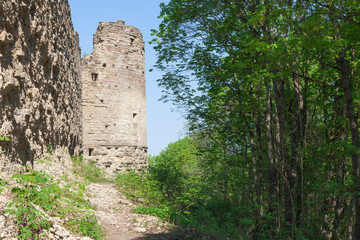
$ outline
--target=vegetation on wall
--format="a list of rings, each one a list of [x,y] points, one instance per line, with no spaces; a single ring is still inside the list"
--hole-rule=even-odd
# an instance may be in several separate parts
[[[4,136],[0,135],[0,141],[5,141],[9,142],[11,140],[10,137],[6,136]]]

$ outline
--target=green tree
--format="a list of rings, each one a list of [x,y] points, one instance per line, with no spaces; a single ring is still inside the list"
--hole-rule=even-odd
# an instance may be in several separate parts
[[[199,175],[195,173],[199,170],[198,163],[199,165],[197,146],[194,140],[188,137],[186,137],[168,145],[158,156],[149,156],[149,170],[153,179],[157,181],[161,190],[165,194],[171,198],[175,198],[190,190],[197,190],[191,188],[197,184]]]
[[[325,238],[339,239],[360,238],[360,175],[358,114],[360,95],[357,90],[359,86],[359,0],[343,1],[287,1],[171,0],[167,5],[163,4],[161,14],[163,20],[158,30],[154,31],[158,60],[156,67],[165,72],[158,84],[164,88],[163,101],[171,101],[179,107],[186,110],[191,129],[204,139],[202,154],[203,168],[212,173],[212,182],[219,187],[213,189],[213,197],[227,199],[233,204],[246,205],[254,210],[253,223],[249,230],[254,239],[263,237],[262,234],[275,238],[297,239],[303,236],[314,239]],[[236,181],[241,187],[230,187]]]

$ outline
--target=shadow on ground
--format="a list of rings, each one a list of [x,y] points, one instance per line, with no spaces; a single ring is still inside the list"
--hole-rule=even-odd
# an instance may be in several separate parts
[[[172,232],[163,233],[155,234],[146,234],[146,236],[142,237],[135,238],[135,240],[214,240],[216,239],[211,237],[205,236],[203,235],[198,232],[194,231],[174,231]]]
[[[207,240],[207,238],[201,238],[193,236],[182,236],[170,234],[147,234],[147,236],[143,237],[135,238],[135,240]]]

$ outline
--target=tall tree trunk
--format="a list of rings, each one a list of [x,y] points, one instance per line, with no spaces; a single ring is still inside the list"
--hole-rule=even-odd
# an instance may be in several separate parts
[[[275,80],[273,81],[274,91],[275,93],[276,113],[278,120],[278,135],[280,139],[279,151],[279,155],[280,159],[284,166],[281,174],[283,178],[284,182],[284,205],[286,228],[288,232],[294,233],[295,221],[295,200],[293,192],[296,183],[294,173],[296,174],[296,171],[293,171],[294,165],[288,155],[285,136],[286,128],[286,108],[285,99],[284,80],[282,79],[277,81]]]
[[[339,64],[342,82],[342,85],[345,97],[346,111],[350,126],[351,134],[352,145],[357,148],[352,153],[352,163],[354,182],[353,192],[354,194],[354,200],[356,217],[354,229],[354,239],[360,239],[360,168],[359,170],[360,162],[359,152],[360,147],[359,132],[359,128],[357,119],[354,108],[352,95],[351,91],[350,68],[349,61],[345,59],[346,55],[344,51],[338,59],[338,64]]]
[[[347,127],[345,126],[343,121],[339,121],[339,119],[346,119],[346,116],[344,106],[344,95],[338,93],[332,98],[334,99],[333,110],[333,121],[332,125],[331,136],[327,136],[327,144],[335,145],[339,142],[348,140],[346,135]],[[346,201],[342,200],[343,196],[337,194],[332,197],[332,203],[328,206],[334,206],[334,208],[330,210],[335,213],[333,220],[330,224],[332,227],[332,233],[328,232],[329,236],[331,235],[331,240],[341,239],[342,235],[339,235],[341,228],[341,221],[344,215],[343,212],[344,207],[346,207]],[[328,158],[330,162],[331,169],[327,170],[332,173],[336,176],[336,180],[339,185],[344,186],[345,182],[345,177],[347,166],[346,162],[343,156],[339,156],[337,148],[332,150],[329,154]],[[340,78],[335,81],[335,85],[339,91],[342,87],[341,79]]]

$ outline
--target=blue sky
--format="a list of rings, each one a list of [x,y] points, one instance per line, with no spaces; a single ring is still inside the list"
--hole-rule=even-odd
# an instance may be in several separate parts
[[[79,33],[82,52],[88,54],[92,52],[92,47],[93,35],[96,31],[99,22],[124,20],[126,25],[130,25],[139,28],[143,35],[146,45],[145,56],[146,60],[147,114],[148,144],[149,150],[149,154],[156,155],[171,142],[178,140],[181,134],[185,121],[178,112],[170,111],[174,107],[169,103],[166,104],[157,100],[161,97],[161,90],[157,85],[156,80],[161,77],[161,73],[157,71],[149,72],[149,69],[152,68],[156,60],[156,54],[151,45],[147,44],[151,39],[151,29],[156,29],[161,20],[157,18],[160,12],[160,2],[168,2],[168,0],[73,0],[69,0],[75,30]]]

